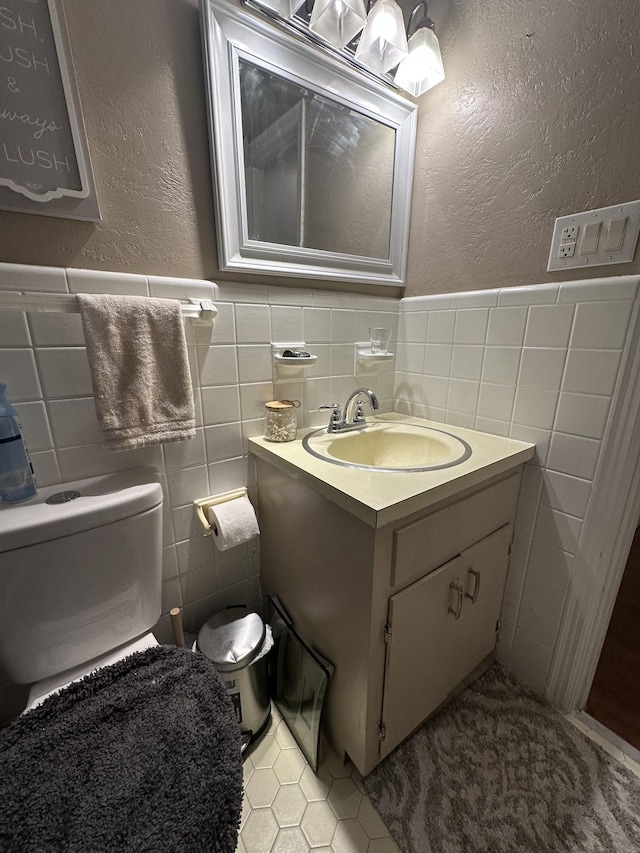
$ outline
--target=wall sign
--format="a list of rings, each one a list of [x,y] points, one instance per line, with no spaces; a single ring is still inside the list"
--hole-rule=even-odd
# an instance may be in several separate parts
[[[59,217],[95,220],[100,218],[81,109],[72,63],[61,0],[0,0],[0,208]]]

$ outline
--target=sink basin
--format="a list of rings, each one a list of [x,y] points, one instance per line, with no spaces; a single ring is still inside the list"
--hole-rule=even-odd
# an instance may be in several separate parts
[[[461,463],[471,455],[471,447],[463,440],[443,430],[399,422],[371,422],[365,429],[341,433],[329,433],[323,428],[304,436],[302,444],[307,452],[330,463],[354,468],[390,472],[410,472],[435,470],[450,467]]]

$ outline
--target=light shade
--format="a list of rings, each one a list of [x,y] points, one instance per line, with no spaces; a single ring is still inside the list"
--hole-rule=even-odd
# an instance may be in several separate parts
[[[271,9],[276,12],[282,17],[287,18],[293,17],[295,13],[303,4],[306,0],[254,0],[260,6]]]
[[[422,27],[410,37],[408,44],[409,54],[400,64],[394,78],[396,85],[415,96],[420,95],[443,80],[445,75],[438,40],[433,30],[428,27]]]
[[[376,73],[382,75],[394,68],[407,54],[408,50],[402,11],[394,0],[377,0],[370,12],[364,29],[358,44],[355,56],[357,60]]]
[[[315,0],[310,19],[310,29],[338,48],[346,46],[363,28],[366,22],[366,12],[364,0]]]

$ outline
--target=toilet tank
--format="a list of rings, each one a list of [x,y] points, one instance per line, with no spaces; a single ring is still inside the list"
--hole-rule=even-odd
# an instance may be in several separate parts
[[[162,491],[155,471],[138,469],[43,488],[34,499],[19,505],[0,505],[0,662],[13,680],[19,683],[34,682],[79,665],[108,652],[149,630],[158,620],[161,610],[162,558]],[[71,498],[71,493],[79,493],[71,499],[56,503],[60,495]]]

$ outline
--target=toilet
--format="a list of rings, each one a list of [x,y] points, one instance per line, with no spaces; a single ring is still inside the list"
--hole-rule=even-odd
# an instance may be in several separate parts
[[[8,849],[90,850],[133,849],[188,849],[194,838],[210,849],[234,852],[242,803],[241,738],[232,703],[211,662],[204,655],[181,648],[159,645],[151,631],[161,615],[162,567],[162,490],[154,470],[137,469],[44,488],[31,500],[17,505],[0,505],[0,662],[14,682],[32,685],[25,713],[0,734],[0,760],[7,771],[0,779],[0,796],[6,816],[0,834]],[[202,802],[193,800],[193,790],[201,792]]]
[[[36,706],[51,693],[97,669],[157,643],[150,630],[160,618],[162,579],[162,490],[153,471],[138,469],[40,489],[35,498],[20,504],[1,506],[0,520],[0,661],[15,683],[32,683],[27,709]]]

